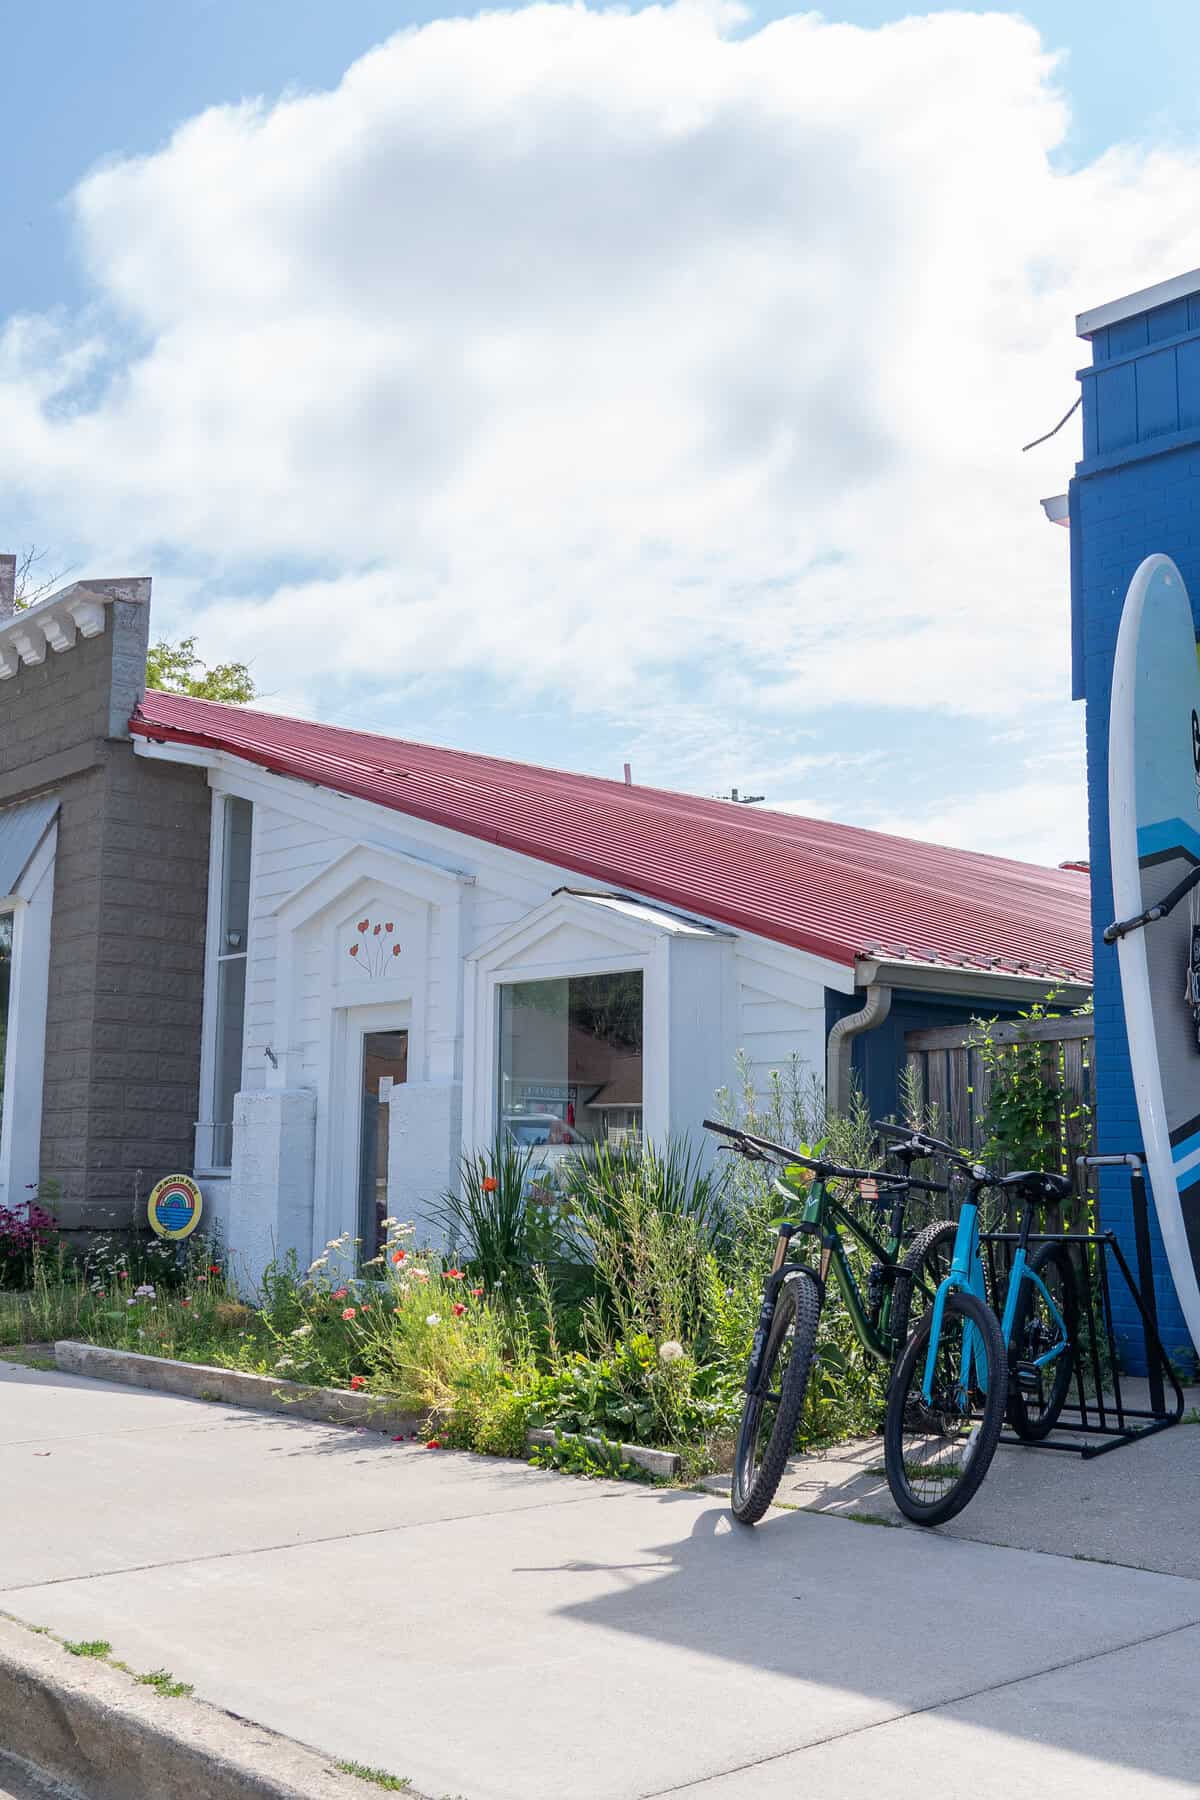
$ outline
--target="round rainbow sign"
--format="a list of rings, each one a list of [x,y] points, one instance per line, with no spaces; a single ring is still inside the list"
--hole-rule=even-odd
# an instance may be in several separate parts
[[[149,1196],[147,1212],[150,1227],[161,1238],[175,1240],[186,1238],[195,1228],[200,1220],[203,1204],[201,1192],[196,1183],[187,1175],[172,1175],[158,1182]]]

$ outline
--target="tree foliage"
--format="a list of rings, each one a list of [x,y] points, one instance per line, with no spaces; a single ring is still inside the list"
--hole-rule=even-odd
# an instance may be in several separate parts
[[[195,636],[188,636],[175,643],[162,639],[150,646],[147,661],[147,687],[191,697],[244,705],[256,697],[257,689],[249,668],[244,662],[230,662],[207,665],[197,653]]]

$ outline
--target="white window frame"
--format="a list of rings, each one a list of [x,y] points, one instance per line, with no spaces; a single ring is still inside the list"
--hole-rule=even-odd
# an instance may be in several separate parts
[[[648,1099],[648,1068],[651,1043],[650,1014],[650,958],[635,952],[621,958],[603,958],[601,963],[585,958],[571,958],[549,969],[544,965],[534,965],[528,972],[505,970],[491,976],[492,1042],[492,1096],[488,1116],[491,1128],[490,1143],[495,1143],[501,1124],[500,1094],[501,1080],[501,993],[508,987],[560,980],[568,981],[611,974],[640,974],[642,979],[642,1097],[640,1106],[643,1141],[647,1138]],[[534,1162],[549,1166],[576,1152],[579,1146],[542,1145],[535,1147]]]
[[[15,1208],[38,1198],[47,1010],[57,830],[55,821],[25,869],[13,893],[0,901],[0,910],[13,916],[13,943],[5,1056],[3,1117],[0,1121],[0,1204]]]
[[[215,1120],[214,1115],[218,1057],[217,1032],[221,964],[231,960],[245,960],[249,987],[250,919],[247,926],[247,945],[244,953],[223,953],[221,942],[221,930],[224,880],[226,808],[231,801],[241,800],[251,808],[250,859],[250,887],[252,912],[259,807],[245,796],[224,790],[214,790],[210,832],[210,847],[202,1029],[201,1040],[199,1117],[195,1129],[195,1173],[199,1176],[229,1178],[233,1161],[219,1162],[214,1159]],[[245,1027],[244,1023],[239,1092],[245,1080]]]

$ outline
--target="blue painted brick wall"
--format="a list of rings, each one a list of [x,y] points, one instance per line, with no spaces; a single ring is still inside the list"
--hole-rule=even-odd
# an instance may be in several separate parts
[[[1098,1150],[1118,1153],[1143,1147],[1131,1075],[1115,948],[1103,945],[1100,934],[1113,917],[1107,803],[1107,744],[1112,666],[1120,617],[1129,580],[1144,557],[1158,550],[1174,558],[1187,584],[1200,631],[1200,431],[1183,443],[1178,426],[1179,415],[1200,417],[1200,358],[1181,358],[1175,409],[1164,414],[1157,383],[1142,384],[1154,400],[1127,423],[1126,449],[1118,455],[1101,450],[1080,464],[1072,488],[1072,572],[1077,691],[1085,692],[1087,708],[1087,763],[1095,973]],[[1152,1209],[1151,1232],[1161,1336],[1169,1352],[1187,1361],[1192,1351]],[[1123,1171],[1104,1172],[1101,1189],[1102,1219],[1117,1233],[1132,1267],[1134,1252],[1128,1178]],[[1135,1371],[1143,1367],[1140,1324],[1118,1281],[1113,1291],[1114,1309],[1125,1358]],[[1097,440],[1087,416],[1089,382],[1085,381],[1085,446]]]

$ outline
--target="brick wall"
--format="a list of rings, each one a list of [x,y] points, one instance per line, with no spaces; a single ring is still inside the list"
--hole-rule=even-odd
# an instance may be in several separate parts
[[[0,685],[0,804],[10,804],[35,793],[55,792],[60,802],[49,984],[41,1156],[42,1182],[53,1186],[52,1209],[68,1231],[128,1226],[158,1177],[191,1167],[198,1092],[209,833],[210,797],[203,771],[136,758],[124,726],[143,687],[148,632],[149,582],[87,584],[107,596],[105,631],[18,673]]]

